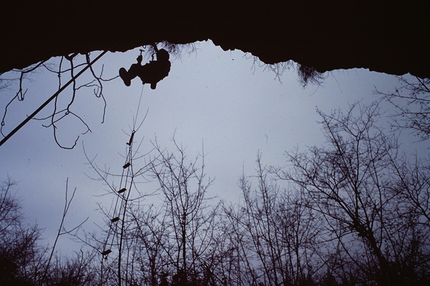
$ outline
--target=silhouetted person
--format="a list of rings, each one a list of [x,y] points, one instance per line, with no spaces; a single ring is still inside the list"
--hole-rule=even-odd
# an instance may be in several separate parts
[[[123,81],[126,86],[131,86],[131,80],[138,76],[142,80],[142,84],[147,83],[151,85],[151,89],[155,89],[158,82],[164,78],[168,75],[170,70],[171,64],[169,60],[169,55],[167,51],[163,49],[156,51],[157,57],[157,61],[150,61],[149,63],[142,66],[141,64],[142,60],[142,55],[137,56],[137,63],[131,65],[128,71],[124,68],[119,69],[119,74]]]

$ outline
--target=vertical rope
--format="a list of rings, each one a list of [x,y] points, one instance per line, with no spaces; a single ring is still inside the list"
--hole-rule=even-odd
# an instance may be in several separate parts
[[[114,240],[118,249],[118,261],[117,268],[118,285],[121,286],[122,282],[122,276],[121,272],[122,264],[122,255],[125,226],[126,221],[125,220],[128,202],[130,198],[131,190],[133,186],[133,166],[132,162],[133,158],[133,140],[135,132],[139,129],[143,122],[136,128],[142,99],[143,95],[144,85],[142,85],[139,101],[135,116],[133,119],[133,129],[128,142],[126,143],[127,147],[127,153],[120,180],[119,189],[126,188],[125,193],[118,193],[113,212],[112,218],[121,217],[120,221],[111,222],[108,232],[104,248],[104,253],[109,247],[109,251],[114,245]],[[109,239],[112,234],[112,237],[109,246]],[[122,223],[120,227],[118,223]]]
[[[136,129],[136,125],[138,117],[141,104],[141,101],[143,93],[144,88],[144,84],[142,84],[142,88],[141,91],[138,105],[135,117],[133,121],[133,131],[137,130]]]

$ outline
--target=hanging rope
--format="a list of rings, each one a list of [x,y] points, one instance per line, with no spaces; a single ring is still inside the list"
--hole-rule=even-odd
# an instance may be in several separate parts
[[[139,99],[139,101],[137,109],[136,114],[133,120],[133,131],[131,132],[135,132],[138,128],[139,129],[141,125],[141,123],[137,129],[136,130],[136,125],[140,109],[141,103],[144,87],[143,83],[142,86],[142,87]]]
[[[147,112],[141,123],[137,126],[138,119],[143,95],[144,85],[142,87],[136,112],[133,121],[132,131],[128,142],[126,142],[127,148],[127,153],[124,164],[118,189],[116,195],[116,200],[112,216],[110,221],[109,228],[105,242],[103,246],[103,250],[101,253],[103,258],[101,263],[103,269],[103,260],[107,259],[108,254],[110,254],[114,245],[118,246],[118,265],[117,267],[118,285],[121,285],[121,273],[122,251],[125,227],[126,220],[125,222],[127,208],[132,188],[134,183],[133,158],[133,143],[135,132],[140,129],[147,115]]]

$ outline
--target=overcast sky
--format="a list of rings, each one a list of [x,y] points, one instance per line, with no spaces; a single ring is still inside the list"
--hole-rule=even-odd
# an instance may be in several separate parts
[[[374,87],[386,91],[392,90],[397,83],[396,77],[363,69],[339,70],[329,73],[321,86],[310,85],[303,89],[294,69],[286,70],[279,79],[263,65],[255,65],[253,57],[240,51],[225,51],[209,42],[197,43],[197,51],[172,60],[170,75],[159,83],[156,90],[152,90],[145,84],[143,91],[139,78],[132,81],[131,87],[126,87],[120,79],[104,83],[104,93],[107,103],[105,122],[101,124],[103,109],[103,101],[95,97],[90,90],[79,92],[72,109],[89,124],[92,132],[80,137],[78,144],[73,150],[65,150],[58,147],[52,138],[52,129],[42,127],[42,122],[32,120],[0,148],[0,180],[5,180],[9,177],[18,183],[14,193],[20,198],[28,222],[37,224],[46,231],[42,235],[51,242],[60,222],[65,190],[65,181],[69,177],[69,190],[78,189],[66,222],[66,227],[73,227],[75,223],[89,217],[89,221],[84,226],[88,229],[94,228],[94,222],[101,222],[101,215],[97,210],[97,202],[102,202],[107,208],[111,198],[100,198],[107,186],[92,180],[87,176],[97,177],[95,173],[86,163],[83,147],[91,158],[95,157],[98,165],[115,173],[121,173],[126,147],[141,94],[142,93],[138,122],[147,111],[147,117],[135,139],[138,143],[143,137],[142,154],[151,148],[150,141],[156,137],[160,145],[173,151],[172,138],[186,149],[187,156],[192,159],[202,152],[204,146],[207,175],[216,179],[209,193],[230,201],[236,201],[241,193],[237,184],[240,174],[252,175],[258,151],[262,153],[264,163],[270,165],[283,165],[285,161],[284,152],[297,147],[304,151],[307,146],[322,144],[322,137],[316,113],[316,106],[327,113],[336,108],[345,108],[351,103],[361,99],[363,105],[377,98],[373,93]],[[4,131],[9,131],[34,110],[55,91],[58,83],[55,75],[47,73],[31,74],[25,101],[11,104]],[[122,66],[128,68],[140,53],[136,50],[105,55],[96,66],[97,71],[103,63],[105,78],[114,77]],[[65,145],[71,145],[75,139],[86,128],[78,120],[68,117],[58,125],[58,138]],[[1,91],[0,106],[2,110],[14,89]],[[70,100],[70,91],[60,94],[59,100]],[[59,247],[67,247],[68,239],[63,237]],[[47,116],[52,109],[51,104],[41,114]]]

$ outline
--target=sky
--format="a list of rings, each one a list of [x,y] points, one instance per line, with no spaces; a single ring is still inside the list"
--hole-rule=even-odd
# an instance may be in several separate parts
[[[69,193],[76,188],[76,193],[64,226],[69,229],[89,217],[84,226],[87,230],[97,229],[96,224],[102,225],[102,215],[98,210],[98,202],[108,209],[112,197],[103,196],[107,187],[102,182],[91,179],[98,176],[88,164],[84,152],[102,168],[115,173],[121,173],[128,140],[135,121],[139,123],[146,117],[135,137],[135,142],[142,140],[141,154],[150,150],[154,140],[170,151],[174,151],[173,139],[186,150],[186,154],[191,161],[204,152],[207,176],[215,179],[209,190],[209,195],[233,202],[239,201],[241,191],[238,186],[238,179],[242,174],[252,175],[256,167],[255,162],[259,151],[262,155],[263,164],[280,166],[285,165],[285,152],[297,147],[304,151],[307,147],[322,144],[323,138],[316,111],[317,107],[327,113],[336,108],[346,109],[349,103],[360,101],[363,105],[380,98],[373,93],[375,87],[383,91],[392,91],[398,82],[395,76],[370,71],[366,69],[337,70],[325,74],[326,80],[319,86],[310,84],[305,88],[301,87],[295,68],[288,69],[278,78],[267,66],[255,61],[252,55],[237,51],[225,51],[208,41],[196,43],[196,51],[172,59],[170,75],[160,82],[155,90],[135,79],[130,87],[126,87],[120,78],[104,83],[104,95],[107,103],[104,121],[102,125],[104,103],[101,99],[94,96],[91,89],[80,90],[75,99],[72,110],[81,116],[93,131],[81,136],[74,150],[66,150],[59,148],[54,141],[51,128],[43,128],[43,121],[32,120],[0,147],[0,181],[10,178],[17,183],[14,193],[21,202],[26,221],[42,228],[46,243],[52,243],[59,225],[64,204],[66,180],[68,180]],[[55,73],[39,72],[30,75],[26,83],[28,90],[24,101],[15,102],[10,106],[4,129],[6,134],[56,91],[58,83]],[[104,78],[115,78],[120,67],[128,68],[135,60],[139,53],[139,48],[123,53],[108,53],[94,66],[99,72],[103,63]],[[87,128],[75,118],[68,116],[58,124],[58,139],[65,145],[71,145],[77,136]],[[12,87],[1,91],[0,107],[3,112],[6,102],[17,90]],[[61,238],[58,249],[77,250],[68,238]],[[59,95],[59,101],[70,101],[71,91],[67,90]],[[39,117],[47,116],[52,110],[52,103],[42,111]],[[111,182],[118,183],[118,177]],[[1,76],[14,76],[9,73]]]

